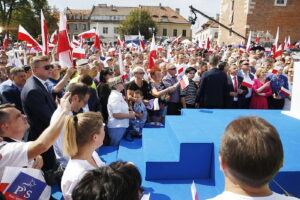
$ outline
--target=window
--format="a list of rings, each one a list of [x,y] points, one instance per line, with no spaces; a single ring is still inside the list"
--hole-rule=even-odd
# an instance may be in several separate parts
[[[229,25],[233,25],[234,21],[234,7],[235,1],[233,0],[231,0],[231,8],[229,18]]]
[[[177,29],[173,29],[173,36],[176,37],[177,37]]]
[[[82,24],[82,30],[86,30],[87,28],[86,29],[86,24]]]
[[[182,32],[182,36],[185,37],[186,37],[186,30],[183,30]]]
[[[118,27],[114,27],[114,33],[117,34],[118,32]]]
[[[218,37],[218,32],[215,32],[214,34],[214,38],[217,39]]]
[[[103,34],[108,34],[108,27],[103,27]]]
[[[167,36],[167,29],[164,28],[163,31],[163,36]]]
[[[273,5],[278,6],[286,6],[287,4],[287,0],[275,0],[275,4]]]
[[[76,30],[77,32],[78,28],[78,24],[74,24],[74,30]]]

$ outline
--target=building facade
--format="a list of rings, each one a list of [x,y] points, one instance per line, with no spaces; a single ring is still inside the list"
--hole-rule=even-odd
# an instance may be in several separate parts
[[[157,25],[156,36],[157,38],[162,39],[173,39],[181,35],[182,35],[182,40],[186,39],[190,39],[191,41],[192,36],[192,32],[191,25],[187,19],[180,15],[180,9],[176,7],[176,11],[167,6],[162,6],[160,3],[159,6],[145,6],[141,5],[139,6],[140,8],[148,10],[152,17],[153,21],[155,21]]]
[[[196,32],[193,39],[200,42],[206,41],[208,37],[214,42],[216,42],[218,40],[219,26],[218,24],[213,21],[209,20],[209,21],[203,24]]]
[[[252,31],[253,41],[256,36],[260,37],[262,42],[269,41],[273,42],[276,36],[277,28],[278,26],[280,30],[279,39],[280,44],[284,41],[284,38],[290,36],[292,44],[293,43],[300,40],[300,17],[299,13],[300,5],[300,0],[221,0],[220,22],[236,31],[243,36],[247,38],[250,31]],[[219,37],[219,43],[232,44],[240,43],[243,39],[230,31],[220,26]]]
[[[89,10],[81,10],[71,9],[67,9],[66,16],[67,14],[67,25],[69,37],[71,39],[74,37],[72,36],[76,36],[80,33],[85,31],[90,30],[89,16],[91,11]]]

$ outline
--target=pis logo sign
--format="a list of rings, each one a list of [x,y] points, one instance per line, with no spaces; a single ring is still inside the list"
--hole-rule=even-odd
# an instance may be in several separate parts
[[[39,198],[47,185],[43,182],[33,177],[22,172],[20,172],[20,173],[12,183],[7,190],[5,194],[6,198],[10,200],[35,200],[39,199]]]

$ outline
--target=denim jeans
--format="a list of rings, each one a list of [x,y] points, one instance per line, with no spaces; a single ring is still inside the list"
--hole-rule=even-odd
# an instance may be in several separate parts
[[[123,128],[124,127],[120,128],[108,128],[108,134],[110,138],[110,145],[114,146],[118,146],[124,135],[125,135],[126,131],[127,128]]]

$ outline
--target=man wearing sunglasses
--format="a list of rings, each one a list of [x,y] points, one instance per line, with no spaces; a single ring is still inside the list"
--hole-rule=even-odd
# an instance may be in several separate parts
[[[29,140],[36,140],[45,129],[49,126],[51,117],[57,106],[52,96],[50,87],[46,81],[52,74],[53,66],[49,64],[49,58],[46,56],[37,56],[32,58],[31,67],[33,72],[33,76],[27,80],[25,85],[21,93],[21,98],[23,109],[28,118],[30,126],[29,136]],[[55,155],[52,146],[48,151],[43,154],[42,155],[44,162],[44,170],[53,169],[55,166]]]

